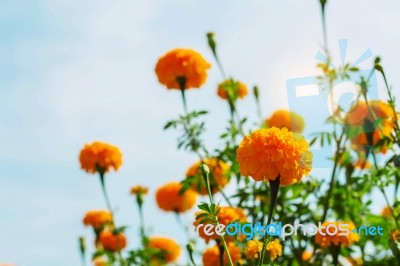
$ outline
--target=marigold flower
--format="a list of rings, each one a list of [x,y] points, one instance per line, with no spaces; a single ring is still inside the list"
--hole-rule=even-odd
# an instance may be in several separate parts
[[[168,263],[171,262],[176,262],[179,257],[181,250],[180,246],[172,239],[163,237],[153,237],[149,239],[148,246],[150,248],[156,249],[160,251],[163,261]]]
[[[312,163],[312,154],[308,149],[308,143],[304,138],[293,134],[285,128],[281,129],[274,127],[266,129],[260,129],[245,137],[240,144],[237,150],[237,160],[240,165],[240,171],[243,176],[251,176],[255,181],[270,180],[275,180],[280,174],[280,185],[289,185],[300,181],[304,175],[306,175],[311,171]]]
[[[182,184],[178,182],[171,182],[159,188],[156,193],[156,201],[159,207],[160,208],[165,211],[184,212],[190,209],[195,205],[197,197],[197,193],[191,189],[186,190],[183,194],[179,193],[182,188]]]
[[[322,223],[321,228],[318,232],[315,237],[315,243],[320,245],[322,247],[329,247],[333,245],[337,246],[346,247],[351,246],[355,242],[359,241],[360,237],[357,233],[352,231],[356,229],[353,222],[331,222],[325,221],[327,222]],[[349,234],[345,235],[339,235],[345,229],[349,229]],[[340,230],[339,228],[340,225]]]
[[[207,71],[211,66],[203,57],[201,54],[191,49],[176,48],[168,52],[159,59],[156,65],[155,69],[159,82],[164,85],[169,89],[180,89],[180,85],[178,79],[185,79],[185,89],[198,88],[203,84],[204,84],[207,78]]]
[[[345,122],[361,132],[352,139],[353,145],[360,150],[364,150],[364,147],[371,145],[367,138],[367,134],[372,134],[372,145],[376,145],[381,138],[386,137],[390,137],[395,127],[395,114],[389,104],[385,102],[378,100],[368,101],[368,105],[365,101],[360,101],[355,104],[346,115]],[[376,129],[370,128],[372,129],[365,128],[366,123],[371,125],[374,123],[375,119],[379,119],[383,121],[378,125]],[[379,152],[385,153],[387,149],[384,145]],[[370,110],[371,110],[374,115],[371,114]]]
[[[256,259],[259,257],[259,253],[261,252],[263,243],[261,241],[257,240],[249,240],[246,245],[245,252],[246,257],[251,260]]]
[[[202,262],[203,260],[203,266],[221,266],[220,263],[220,251],[218,246],[214,246],[207,248],[204,252],[202,258],[203,256]],[[227,244],[228,246],[228,251],[234,265],[240,264],[242,260],[241,256],[241,252],[240,248],[235,245],[235,244],[231,242]],[[224,254],[224,266],[229,265],[229,261],[228,257]]]
[[[246,97],[248,93],[248,89],[246,85],[240,81],[236,81],[232,79],[230,79],[224,81],[218,85],[217,93],[219,97],[223,99],[228,100],[234,101],[239,98],[242,99]]]
[[[308,251],[304,251],[302,254],[302,259],[303,261],[307,261],[311,260],[312,256],[313,258],[313,253]]]
[[[79,159],[81,164],[82,169],[89,173],[95,173],[101,171],[108,172],[112,168],[117,171],[122,164],[122,154],[118,147],[102,142],[97,141],[90,144],[86,144],[80,153]]]
[[[390,239],[396,241],[400,241],[400,230],[392,230],[390,234]]]
[[[243,210],[243,209],[238,208],[234,207],[218,207],[219,211],[217,215],[219,223],[220,224],[222,224],[226,226],[231,223],[236,222],[236,221],[240,223],[248,221],[247,220],[247,218]],[[211,240],[220,238],[220,236],[216,234],[210,235],[205,234],[204,229],[205,224],[206,225],[212,223],[210,222],[203,222],[204,226],[202,227],[198,229],[199,236],[203,238],[206,242],[207,243]],[[200,223],[203,218],[204,217],[197,219],[192,223],[196,228]],[[234,240],[234,238],[230,236],[225,236],[225,240],[229,242]],[[195,214],[196,218],[199,214],[204,213],[204,211],[200,211]],[[244,238],[246,237],[243,234]]]
[[[107,266],[107,262],[103,259],[105,258],[99,257],[95,258],[94,258],[92,262],[93,262],[93,266]]]
[[[122,233],[115,233],[108,230],[105,230],[100,233],[99,239],[102,246],[105,250],[113,252],[118,251],[119,251],[125,248],[127,244],[126,236]]]
[[[111,223],[113,222],[113,218],[111,213],[109,211],[103,210],[91,210],[86,213],[83,219],[83,222],[85,226],[91,226],[95,229],[99,229],[106,224]]]
[[[267,244],[266,249],[269,253],[270,257],[271,260],[275,260],[278,257],[282,255],[282,250],[283,248],[279,240],[279,239],[275,238],[277,239],[275,239]]]
[[[139,195],[137,194],[147,195],[148,193],[148,189],[149,188],[138,185],[135,185],[137,186],[132,187],[130,191],[130,194],[133,195]]]
[[[389,206],[385,206],[382,211],[381,214],[382,216],[387,217],[391,217],[392,213],[390,208]]]
[[[203,177],[199,168],[202,163],[206,164],[210,170],[210,176],[209,174],[211,192],[214,194],[218,191],[218,187],[223,188],[228,184],[229,180],[228,178],[230,167],[228,164],[216,158],[210,158],[199,161],[194,164],[187,170],[186,175],[187,178],[193,178],[192,189],[196,191],[202,195],[207,195],[208,193],[206,185]]]
[[[301,116],[294,112],[290,112],[286,110],[278,110],[273,113],[271,117],[270,117],[265,120],[265,124],[269,127],[286,128],[290,131],[297,133],[300,133],[304,131],[305,126],[305,122],[303,118]]]

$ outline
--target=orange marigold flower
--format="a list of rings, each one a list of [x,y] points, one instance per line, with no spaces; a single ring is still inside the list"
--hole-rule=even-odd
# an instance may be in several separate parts
[[[251,176],[255,181],[270,180],[275,180],[280,174],[280,181],[281,185],[289,185],[300,181],[304,175],[306,175],[311,171],[312,163],[312,154],[308,149],[308,143],[304,138],[296,135],[285,128],[281,129],[274,127],[266,129],[260,129],[245,137],[240,144],[237,150],[237,160],[240,165],[240,171],[243,176]]]
[[[86,144],[80,153],[79,159],[81,164],[82,169],[89,173],[95,173],[99,171],[108,172],[112,168],[117,171],[122,164],[122,154],[118,147],[102,142],[97,141],[90,144]]]
[[[108,230],[105,230],[100,233],[99,239],[102,246],[105,250],[113,252],[118,251],[119,251],[125,248],[127,244],[126,236],[122,233],[115,233]]]
[[[347,114],[345,120],[346,123],[352,126],[359,131],[360,131],[352,140],[353,145],[360,150],[364,150],[364,147],[370,145],[370,144],[367,138],[367,134],[372,134],[372,145],[376,145],[383,137],[390,137],[395,127],[395,114],[389,104],[385,102],[378,100],[374,100],[369,102],[361,101],[357,102],[350,110]],[[371,128],[369,132],[365,132],[369,129],[365,127],[366,123],[371,125],[374,123],[375,119],[379,119],[383,121],[375,129]],[[385,153],[387,149],[384,145],[379,152]],[[371,111],[373,114],[372,116]]]
[[[221,188],[225,187],[229,181],[229,176],[230,165],[216,158],[209,158],[202,161],[199,161],[194,164],[187,170],[186,175],[187,178],[193,178],[192,189],[196,191],[202,195],[207,195],[208,193],[206,185],[203,177],[199,168],[202,163],[206,164],[210,170],[210,183],[211,191],[214,195],[218,190],[218,186]]]
[[[382,216],[387,217],[391,217],[392,213],[390,208],[389,206],[385,206],[382,211],[381,214]]]
[[[238,98],[242,99],[246,97],[248,93],[248,89],[246,85],[240,81],[236,81],[232,79],[230,79],[224,81],[218,85],[217,93],[220,98],[230,100],[230,101],[234,101],[238,99]]]
[[[203,266],[221,266],[220,263],[220,251],[218,246],[213,246],[211,247],[206,249],[204,252],[202,258],[203,256],[202,262],[203,260]],[[228,244],[228,251],[234,265],[240,264],[242,260],[241,256],[241,252],[240,248],[235,245],[235,244],[231,242],[229,243]],[[228,257],[224,254],[224,264],[223,266],[229,265],[229,261]]]
[[[133,195],[139,195],[137,194],[147,195],[148,193],[148,189],[149,188],[138,185],[135,185],[137,186],[132,187],[130,191],[130,194]]]
[[[83,219],[83,222],[85,226],[91,226],[96,229],[100,228],[106,224],[111,223],[113,222],[113,218],[111,213],[109,211],[103,210],[91,210],[86,213]]]
[[[168,263],[171,262],[176,262],[179,257],[181,250],[180,246],[173,240],[169,238],[161,237],[153,237],[149,239],[148,246],[150,248],[156,249],[161,252],[161,254],[163,261]],[[158,259],[156,258],[152,258],[156,260]]]
[[[178,182],[171,182],[159,188],[156,193],[156,201],[159,207],[160,208],[165,211],[184,212],[190,209],[195,205],[197,197],[197,193],[191,189],[186,190],[183,194],[179,193],[182,188],[182,184]]]
[[[191,49],[176,48],[168,52],[159,59],[156,65],[155,69],[159,82],[164,85],[169,89],[180,89],[179,79],[185,79],[185,89],[198,88],[203,84],[204,84],[207,78],[207,71],[211,66],[203,57],[201,54]]]
[[[301,116],[294,112],[290,112],[286,110],[278,110],[273,113],[271,117],[270,117],[265,120],[265,124],[269,127],[286,128],[290,131],[297,133],[302,133],[305,127],[305,122],[303,118]]]
[[[267,244],[266,249],[269,253],[270,257],[271,260],[275,260],[278,257],[282,255],[282,250],[283,248],[279,240],[279,239],[275,238],[277,239],[275,239]]]
[[[390,234],[390,239],[396,241],[400,241],[400,230],[392,230]]]
[[[218,207],[219,211],[217,215],[219,223],[220,224],[222,224],[226,226],[231,223],[236,222],[236,221],[240,223],[248,221],[247,220],[247,218],[243,210],[243,209],[238,208],[234,207]],[[204,226],[208,225],[206,224],[211,224],[211,222],[205,222],[203,226],[199,228],[198,232],[200,237],[202,237],[206,242],[207,243],[211,240],[220,238],[220,236],[216,234],[210,235],[205,234],[204,230]],[[196,219],[192,224],[196,227],[200,224],[201,220],[205,217],[200,217],[202,218]],[[228,241],[233,241],[234,239],[233,237],[229,236],[225,236],[225,240]],[[200,211],[195,214],[196,218],[199,214],[205,213],[204,211]],[[243,237],[245,238],[244,234]]]
[[[93,266],[107,266],[107,262],[103,259],[105,258],[99,257],[95,258],[94,258],[92,262],[93,262]]]
[[[322,247],[329,247],[333,245],[344,247],[350,246],[355,242],[359,242],[360,236],[355,232],[352,231],[356,229],[353,222],[331,222],[325,221],[327,222],[322,223],[321,228],[318,232],[315,237],[315,242]],[[340,235],[344,229],[349,230],[349,234],[345,235]]]
[[[311,260],[312,256],[313,258],[313,253],[308,251],[304,251],[302,254],[302,259],[303,261],[307,261]]]
[[[257,240],[249,240],[246,245],[245,252],[246,257],[251,260],[256,259],[259,257],[260,251],[261,253],[263,243],[261,241]]]

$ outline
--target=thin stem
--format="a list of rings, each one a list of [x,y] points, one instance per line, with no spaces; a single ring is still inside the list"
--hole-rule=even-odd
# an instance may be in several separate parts
[[[143,209],[141,204],[138,204],[139,217],[140,225],[140,233],[142,240],[144,239],[145,235],[144,222],[144,218]]]
[[[178,224],[182,229],[183,230],[185,235],[187,236],[188,240],[189,241],[190,241],[190,237],[189,232],[187,225],[184,224],[181,217],[180,212],[179,214],[176,210],[175,212],[175,217]]]
[[[324,51],[325,49],[326,54],[328,54],[328,42],[327,31],[326,14],[326,10],[325,8],[327,0],[320,0],[321,6],[322,23],[323,31]]]
[[[113,213],[113,212],[108,194],[106,189],[105,182],[105,175],[104,171],[99,171],[101,187],[102,188],[103,196],[104,196],[107,208],[112,215]]]
[[[176,81],[178,82],[180,88],[182,99],[184,110],[185,114],[189,113],[188,112],[186,97],[185,95],[186,83],[187,80],[186,77],[182,76],[178,77],[177,77]]]
[[[230,207],[234,206],[233,205],[230,201],[226,194],[224,192],[222,188],[220,187],[222,186],[218,186],[217,188],[218,190],[221,194]]]

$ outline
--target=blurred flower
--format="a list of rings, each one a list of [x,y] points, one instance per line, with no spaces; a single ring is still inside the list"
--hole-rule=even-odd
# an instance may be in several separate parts
[[[246,245],[245,250],[245,254],[247,258],[251,260],[256,259],[259,257],[259,253],[261,252],[263,243],[261,241],[257,240],[249,240]]]
[[[390,234],[390,239],[396,241],[400,241],[400,230],[392,230]]]
[[[94,228],[95,229],[99,229],[105,225],[113,222],[113,217],[111,213],[105,210],[91,210],[86,213],[83,219],[83,222],[85,226],[90,226]]]
[[[301,116],[294,112],[290,112],[286,110],[278,110],[273,113],[271,117],[265,120],[265,124],[269,127],[286,128],[290,131],[297,133],[302,133],[305,127],[305,122],[303,118]]]
[[[127,244],[126,238],[124,234],[119,232],[119,233],[112,232],[108,230],[107,230],[100,232],[100,236],[99,239],[102,246],[105,250],[113,252],[118,251],[119,251],[125,248]]]
[[[387,217],[391,217],[392,213],[391,214],[391,210],[389,206],[385,206],[381,212],[381,215],[387,218]]]
[[[221,266],[220,263],[220,251],[218,246],[213,246],[206,249],[203,254],[203,266]],[[227,244],[228,246],[228,251],[234,265],[240,264],[242,259],[241,256],[241,252],[240,248],[235,245],[235,244],[231,242]],[[229,261],[228,256],[224,255],[224,266],[229,265]]]
[[[333,245],[337,246],[346,247],[351,246],[355,242],[359,242],[360,236],[352,230],[356,229],[354,223],[350,221],[348,222],[331,222],[325,221],[327,222],[322,223],[321,228],[318,232],[315,237],[315,243],[320,245],[322,247],[329,247]],[[349,229],[349,234],[345,235],[340,235],[343,229]],[[338,229],[340,225],[341,230]]]
[[[237,160],[240,165],[240,171],[243,176],[251,176],[255,181],[270,180],[275,180],[280,175],[281,181],[281,185],[289,185],[300,181],[304,175],[306,175],[311,171],[312,163],[312,154],[308,149],[308,143],[304,138],[293,134],[285,128],[281,129],[274,127],[272,128],[255,130],[254,132],[244,138],[237,149]]]
[[[307,261],[311,260],[312,256],[313,258],[313,253],[308,251],[304,251],[302,254],[302,259],[303,261]]]
[[[355,104],[346,115],[345,122],[350,125],[358,129],[359,133],[352,138],[352,144],[357,148],[363,150],[365,146],[371,145],[368,140],[368,134],[371,134],[372,141],[372,145],[376,145],[383,137],[390,137],[395,127],[395,115],[391,107],[388,103],[378,100],[368,101],[368,105],[365,101],[360,101]],[[380,151],[384,153],[388,149],[384,146],[382,146]],[[375,120],[382,120],[375,128],[374,125]],[[370,109],[371,110],[374,115],[371,114]]]
[[[173,240],[169,238],[161,237],[153,237],[149,239],[148,246],[150,248],[156,249],[161,252],[162,260],[168,263],[171,262],[176,262],[179,257],[181,250],[180,246]]]
[[[364,264],[362,258],[359,257],[355,258],[349,257],[345,259],[349,260],[347,261],[351,263],[351,265],[356,266],[362,266]]]
[[[177,182],[171,182],[159,188],[156,193],[156,201],[160,209],[167,211],[172,211],[180,213],[186,211],[190,209],[195,205],[197,197],[197,193],[191,189],[187,189],[184,193],[180,194],[180,191],[183,187],[181,183]]]
[[[149,188],[138,185],[135,185],[137,186],[132,187],[130,191],[130,194],[133,195],[139,195],[137,194],[147,195],[148,193],[148,189]]]
[[[100,171],[107,172],[112,168],[117,171],[122,164],[122,154],[118,147],[105,143],[96,141],[90,144],[86,144],[80,153],[79,159],[81,164],[82,169],[89,173],[95,173]]]
[[[185,89],[198,88],[207,80],[207,71],[211,65],[205,60],[201,54],[191,49],[176,48],[168,52],[159,59],[156,65],[155,69],[159,82],[166,86],[169,89],[180,89],[179,79],[184,79],[185,83]]]
[[[269,253],[270,257],[271,260],[275,260],[278,257],[282,255],[282,246],[279,240],[279,239],[275,238],[277,239],[275,239],[267,244],[266,249]]]
[[[192,189],[196,191],[202,195],[207,195],[208,193],[204,178],[203,177],[199,168],[202,163],[206,164],[210,170],[210,186],[212,194],[218,192],[218,186],[221,188],[225,187],[229,181],[228,177],[230,166],[226,163],[216,158],[210,158],[199,161],[194,164],[187,170],[186,175],[187,178],[193,178]]]
[[[226,226],[231,223],[236,222],[236,221],[240,223],[248,221],[247,220],[247,218],[245,214],[243,209],[238,208],[234,207],[217,207],[219,211],[217,215],[219,223],[220,224],[222,224]],[[204,226],[198,230],[199,235],[208,243],[211,240],[220,238],[220,236],[216,234],[209,235],[205,234],[204,230]],[[200,224],[201,220],[205,218],[203,217],[200,218],[195,220],[193,224],[196,227]],[[233,241],[234,239],[233,237],[229,236],[225,236],[225,240],[228,241]],[[195,214],[196,218],[199,214],[205,213],[204,211],[200,211]],[[212,223],[210,222],[212,221],[208,222],[203,222],[204,225]],[[244,234],[242,236],[245,238]]]
[[[107,263],[104,258],[100,257],[95,257],[97,258],[94,258],[92,262],[93,262],[93,266],[107,266]]]
[[[246,97],[248,93],[248,89],[246,85],[240,81],[236,81],[232,79],[230,79],[224,81],[218,85],[217,93],[220,98],[229,100],[233,102],[237,100],[238,98],[242,99]]]

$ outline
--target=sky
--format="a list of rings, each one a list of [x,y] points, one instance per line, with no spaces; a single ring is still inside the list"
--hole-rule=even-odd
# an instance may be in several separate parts
[[[216,97],[216,86],[222,79],[207,45],[205,35],[209,30],[216,33],[220,55],[227,73],[251,86],[258,84],[261,89],[262,108],[265,116],[280,108],[288,108],[286,80],[317,75],[315,54],[322,49],[322,36],[319,7],[317,0],[293,1],[286,0],[256,1],[221,0],[217,1],[171,0],[122,0],[118,1],[90,0],[85,1],[41,0],[23,1],[0,1],[0,262],[9,262],[24,266],[55,265],[64,266],[79,265],[77,238],[81,235],[87,236],[90,244],[90,230],[83,227],[81,220],[87,210],[105,208],[97,176],[89,175],[79,169],[78,154],[84,144],[99,140],[118,145],[124,154],[124,163],[119,172],[108,174],[106,180],[112,202],[118,208],[116,219],[121,224],[129,224],[128,235],[132,249],[138,245],[137,233],[138,217],[133,198],[128,193],[131,186],[138,184],[148,186],[150,191],[145,210],[147,229],[154,235],[173,236],[184,245],[185,238],[172,215],[159,211],[154,202],[154,192],[157,187],[169,181],[182,179],[187,167],[197,160],[195,156],[176,149],[176,132],[164,132],[162,128],[166,121],[174,118],[183,111],[179,92],[167,90],[157,82],[153,69],[159,56],[176,47],[192,48],[200,52],[212,65],[207,83],[201,89],[188,92],[189,109],[210,109],[205,139],[210,147],[218,147],[218,136],[224,129],[228,114],[226,103]],[[354,61],[367,49],[383,58],[382,63],[396,95],[400,97],[399,55],[400,37],[398,29],[400,18],[395,10],[400,10],[400,1],[357,0],[353,1],[337,0],[328,2],[327,11],[328,43],[336,62],[340,64],[339,39],[348,39],[347,61]],[[254,101],[250,98],[239,103],[240,112],[256,120]],[[361,68],[369,69],[372,63],[371,58],[360,64]],[[382,81],[378,78],[380,97],[385,97]],[[306,123],[314,118],[306,116]]]

